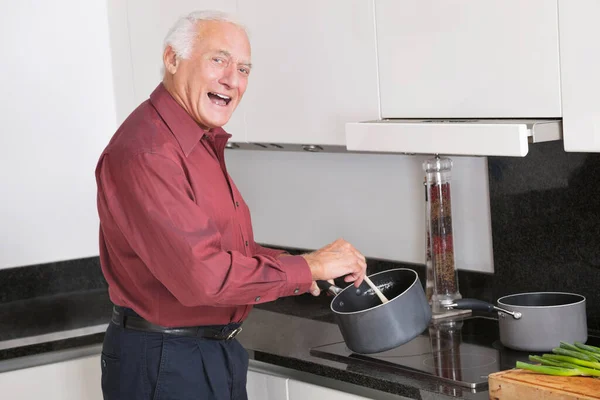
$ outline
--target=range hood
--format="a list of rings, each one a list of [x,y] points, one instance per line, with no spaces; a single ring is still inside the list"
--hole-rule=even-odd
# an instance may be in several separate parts
[[[507,156],[524,157],[528,152],[528,147],[530,143],[558,140],[562,139],[562,119],[518,119],[514,120],[506,119],[383,119],[381,120],[345,123],[346,145],[348,151],[363,152],[411,154],[437,154],[475,156]]]

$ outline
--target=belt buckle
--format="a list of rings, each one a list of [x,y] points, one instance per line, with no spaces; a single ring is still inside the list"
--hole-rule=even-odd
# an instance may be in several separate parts
[[[239,327],[230,332],[230,334],[224,339],[226,340],[230,340],[234,338],[242,331],[242,327]]]

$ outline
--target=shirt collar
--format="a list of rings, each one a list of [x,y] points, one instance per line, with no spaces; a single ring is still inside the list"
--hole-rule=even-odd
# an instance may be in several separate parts
[[[174,135],[186,157],[187,157],[202,138],[213,138],[216,136],[226,136],[228,140],[231,135],[226,133],[221,127],[208,131],[200,127],[196,122],[172,96],[166,89],[161,81],[150,96],[150,101]]]

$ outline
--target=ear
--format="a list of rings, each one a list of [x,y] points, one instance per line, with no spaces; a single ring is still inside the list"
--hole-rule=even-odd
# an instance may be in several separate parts
[[[163,60],[165,71],[171,74],[175,74],[178,68],[179,64],[179,59],[176,55],[171,46],[167,46],[164,51],[163,56]]]

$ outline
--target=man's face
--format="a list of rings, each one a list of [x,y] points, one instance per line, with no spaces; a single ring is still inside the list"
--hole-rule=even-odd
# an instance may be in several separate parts
[[[251,56],[250,45],[247,37],[243,30],[228,22],[214,21],[206,21],[198,24],[198,35],[190,58],[186,60],[178,59],[174,69],[169,69],[169,59],[165,56],[165,65],[167,74],[172,73],[173,94],[200,126],[206,129],[221,127],[227,123],[240,101],[246,89],[251,66],[250,60]]]

